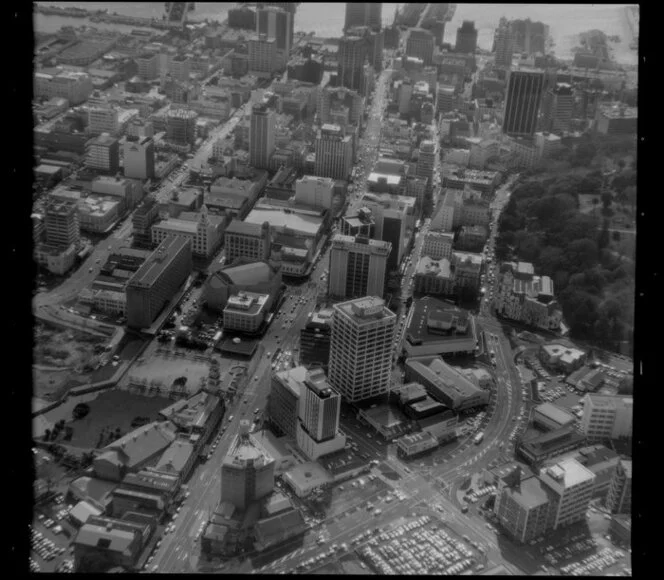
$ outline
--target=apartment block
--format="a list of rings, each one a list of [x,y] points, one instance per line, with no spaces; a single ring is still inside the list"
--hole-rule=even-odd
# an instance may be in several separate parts
[[[622,396],[591,394],[587,394],[584,400],[581,424],[581,431],[587,438],[589,442],[599,442],[614,439],[628,439],[632,438],[633,420],[633,398],[629,396]]]

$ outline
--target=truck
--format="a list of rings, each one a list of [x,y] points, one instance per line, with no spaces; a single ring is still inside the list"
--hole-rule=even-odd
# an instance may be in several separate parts
[[[473,437],[473,442],[475,445],[479,445],[483,440],[484,436],[484,434],[483,432],[479,432],[481,433],[476,434],[474,438]]]

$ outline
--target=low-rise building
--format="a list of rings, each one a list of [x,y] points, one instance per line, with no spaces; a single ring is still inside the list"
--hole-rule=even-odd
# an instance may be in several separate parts
[[[151,463],[155,463],[164,451],[176,438],[173,428],[166,422],[152,422],[131,432],[103,448],[102,453],[96,457],[92,464],[96,476],[102,479],[121,481],[127,473],[138,471]]]
[[[225,330],[234,331],[238,331],[250,334],[257,333],[261,327],[268,312],[267,305],[271,296],[264,294],[259,294],[243,291],[229,298],[223,311],[223,322]]]
[[[545,366],[556,371],[562,371],[568,374],[581,367],[585,362],[587,357],[586,352],[577,348],[568,347],[562,344],[553,343],[541,345],[538,353],[541,361]]]
[[[173,236],[190,240],[193,255],[208,258],[214,254],[221,244],[223,237],[223,228],[225,224],[225,218],[208,214],[207,209],[203,208],[199,213],[185,212],[181,213],[178,218],[168,218],[156,223],[151,227],[152,243],[156,245],[160,243],[168,237]]]
[[[489,400],[489,393],[478,388],[461,373],[447,364],[440,357],[420,356],[408,358],[406,362],[406,380],[420,382],[426,389],[430,396],[439,401],[449,408],[457,412],[468,409],[487,405]]]
[[[535,426],[547,431],[555,430],[574,423],[575,417],[571,413],[556,405],[547,402],[537,406],[534,411],[532,420]]]
[[[404,349],[408,357],[475,353],[477,341],[474,319],[468,312],[449,303],[427,296],[414,302],[413,311],[405,336]]]
[[[521,456],[529,465],[536,465],[546,460],[580,448],[584,445],[586,440],[584,436],[576,431],[573,425],[567,425],[567,426],[556,429],[543,434],[537,434],[525,438],[518,442],[516,449],[517,454]]]

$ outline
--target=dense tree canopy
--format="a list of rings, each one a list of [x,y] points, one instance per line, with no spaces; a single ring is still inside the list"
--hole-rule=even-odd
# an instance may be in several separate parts
[[[584,174],[551,174],[535,177],[519,184],[514,190],[499,219],[496,252],[498,260],[518,259],[532,262],[538,274],[547,275],[553,279],[556,293],[573,336],[594,341],[606,348],[611,348],[631,337],[633,325],[633,263],[627,264],[610,248],[609,221],[579,211],[578,194],[602,194],[603,176],[599,171],[589,171]],[[635,191],[630,190],[633,178],[629,174],[618,182],[627,192],[623,195],[635,196]],[[602,198],[604,206],[610,210],[613,199],[610,193]],[[581,155],[596,155],[596,146],[583,148]]]

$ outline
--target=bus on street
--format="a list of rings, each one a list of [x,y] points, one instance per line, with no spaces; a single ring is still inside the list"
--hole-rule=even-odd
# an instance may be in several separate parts
[[[479,445],[483,440],[484,436],[484,434],[483,432],[479,432],[481,433],[476,434],[474,438],[473,437],[473,442],[475,445]]]

